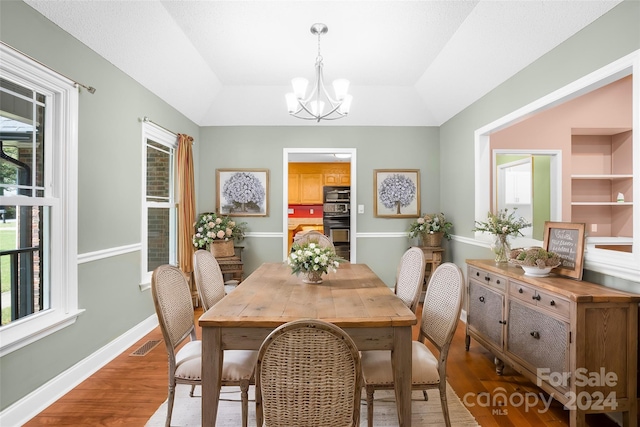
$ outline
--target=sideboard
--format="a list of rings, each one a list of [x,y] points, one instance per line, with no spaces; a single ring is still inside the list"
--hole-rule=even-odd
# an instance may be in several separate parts
[[[547,277],[526,277],[520,267],[504,264],[498,265],[492,260],[467,260],[467,306],[466,349],[469,349],[471,337],[495,355],[496,371],[501,375],[504,362],[529,379],[570,410],[570,427],[584,427],[586,413],[621,412],[625,426],[637,426],[638,338],[638,307],[640,295],[619,291],[589,282],[563,278],[553,274]]]

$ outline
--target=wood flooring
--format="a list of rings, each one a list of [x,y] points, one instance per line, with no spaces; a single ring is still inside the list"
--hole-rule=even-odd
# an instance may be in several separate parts
[[[24,426],[111,426],[142,427],[167,397],[167,357],[163,341],[144,356],[131,356],[133,352],[150,340],[162,340],[161,331],[157,328],[137,343],[31,420]],[[492,355],[473,340],[469,351],[465,351],[465,324],[460,322],[457,329],[448,359],[448,381],[481,426],[518,426],[545,426],[562,427],[570,425],[568,414],[555,400],[546,412],[540,397],[541,390],[507,366],[502,376],[496,375]],[[507,406],[491,406],[486,397],[502,393],[508,396],[524,396],[533,402],[534,396],[538,396],[538,406],[528,408],[514,397]],[[615,423],[600,414],[586,417],[589,427],[615,427]],[[196,320],[202,312],[197,308]]]

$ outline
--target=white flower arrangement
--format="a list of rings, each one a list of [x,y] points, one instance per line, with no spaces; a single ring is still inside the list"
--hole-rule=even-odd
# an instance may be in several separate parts
[[[234,240],[239,241],[243,239],[246,227],[246,223],[237,223],[228,217],[221,217],[214,213],[205,213],[200,215],[199,220],[194,224],[195,232],[192,238],[194,247],[202,249],[207,247],[216,240]]]
[[[340,263],[346,260],[336,255],[335,250],[330,247],[322,247],[316,242],[303,243],[305,244],[294,243],[290,254],[287,261],[292,270],[292,274],[300,275],[298,273],[316,272],[323,273],[336,272]]]

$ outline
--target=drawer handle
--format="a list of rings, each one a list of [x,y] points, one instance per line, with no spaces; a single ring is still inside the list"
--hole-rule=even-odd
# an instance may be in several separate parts
[[[540,339],[540,335],[538,331],[534,331],[530,333],[531,336],[536,339]]]
[[[505,321],[498,321],[499,324],[506,325],[507,322]]]
[[[540,301],[541,300],[541,296],[539,294],[534,296],[531,298],[534,300]]]
[[[489,282],[491,280],[490,276],[485,276],[485,281]]]
[[[483,303],[485,302],[485,298],[484,296],[480,296],[479,299],[479,301]]]
[[[499,279],[495,282],[498,284],[500,284],[500,280]]]
[[[523,293],[523,289],[521,288],[519,288],[518,291],[518,293],[522,294]]]
[[[551,306],[555,306],[556,304],[554,300],[551,300],[550,303]]]
[[[480,275],[480,273],[478,272],[476,272],[476,276],[479,277]]]

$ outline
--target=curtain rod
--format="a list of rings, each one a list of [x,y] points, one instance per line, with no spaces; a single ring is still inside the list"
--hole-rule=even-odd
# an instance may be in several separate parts
[[[141,122],[154,124],[154,125],[159,127],[168,132],[173,134],[177,136],[179,134],[164,127],[153,121],[148,117],[146,116],[142,117],[144,118],[139,119]]]
[[[81,87],[87,90],[89,93],[94,94],[96,90],[96,88],[81,83],[65,75],[43,63],[30,56],[19,50],[5,43],[0,41],[0,43],[35,62],[51,71],[56,73],[64,77],[74,83],[75,87]]]

